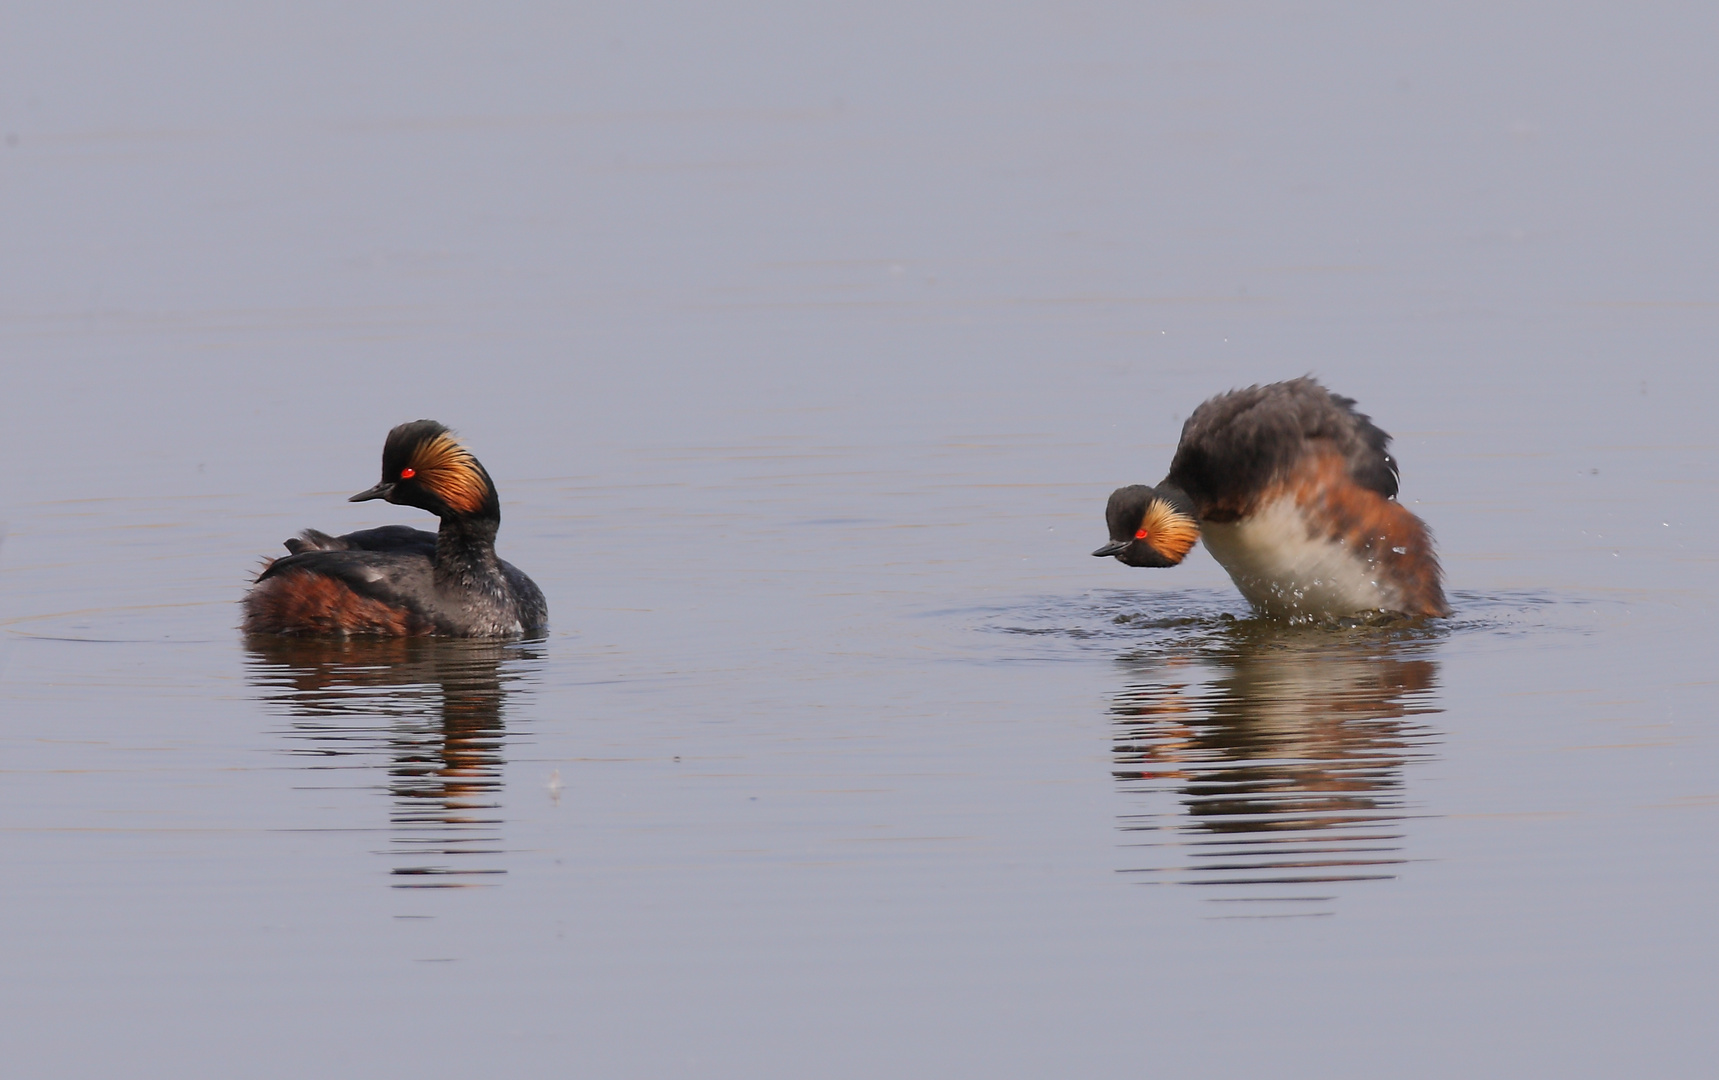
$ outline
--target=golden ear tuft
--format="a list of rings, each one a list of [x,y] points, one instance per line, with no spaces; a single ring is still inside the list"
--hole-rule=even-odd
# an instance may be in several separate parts
[[[450,433],[444,431],[421,443],[413,449],[408,464],[415,471],[418,482],[450,508],[459,513],[474,513],[482,509],[489,494],[489,486],[482,470],[471,453],[458,443]]]
[[[1144,541],[1167,559],[1179,563],[1199,540],[1200,532],[1198,522],[1190,516],[1181,512],[1164,499],[1153,499],[1146,510],[1141,528],[1145,533]]]

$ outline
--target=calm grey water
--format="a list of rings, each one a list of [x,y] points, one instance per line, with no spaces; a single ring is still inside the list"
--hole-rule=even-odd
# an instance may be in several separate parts
[[[1419,13],[1351,5],[675,6],[49,5],[0,15],[0,848],[0,1049],[13,1076],[1238,1076],[1707,1076],[1716,1050],[1719,767],[1714,618],[1718,605],[1719,79],[1712,8],[1449,4]],[[1315,371],[1396,435],[1406,500],[1439,534],[1457,614],[1431,627],[1286,629],[1256,624],[1208,555],[1157,573],[1090,558],[1112,487],[1160,478],[1186,413],[1212,392]],[[387,427],[423,415],[454,424],[498,480],[505,506],[500,548],[548,593],[554,632],[525,644],[245,642],[233,627],[248,574],[290,534],[427,519],[344,496],[373,484]]]

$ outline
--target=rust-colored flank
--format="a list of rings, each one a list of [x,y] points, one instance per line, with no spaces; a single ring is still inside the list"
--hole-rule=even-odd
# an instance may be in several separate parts
[[[434,626],[411,612],[359,594],[339,579],[294,567],[259,583],[246,598],[243,630],[252,633],[324,635],[365,634],[396,636],[426,635],[434,632]]]
[[[1279,487],[1256,502],[1258,506],[1288,494],[1302,510],[1311,533],[1341,543],[1378,569],[1380,581],[1396,591],[1403,614],[1441,617],[1451,614],[1440,584],[1440,569],[1429,532],[1423,522],[1401,504],[1355,482],[1342,455],[1333,448],[1310,453],[1295,466]]]

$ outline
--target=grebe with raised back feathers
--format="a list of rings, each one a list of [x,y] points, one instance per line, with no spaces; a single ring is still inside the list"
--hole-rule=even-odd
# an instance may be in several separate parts
[[[1399,467],[1388,451],[1390,437],[1354,408],[1355,404],[1307,377],[1220,394],[1199,406],[1186,422],[1166,479],[1155,487],[1136,485],[1120,488],[1111,495],[1105,515],[1111,541],[1092,553],[1138,567],[1176,566],[1201,538],[1244,596],[1263,615],[1291,620],[1381,612],[1433,617],[1449,615],[1430,532],[1418,517],[1398,503]]]
[[[284,543],[292,554],[270,561],[245,597],[242,629],[250,633],[318,635],[444,636],[500,639],[544,630],[548,611],[541,591],[524,573],[495,555],[494,542],[500,521],[499,497],[487,471],[442,423],[421,419],[391,429],[383,449],[381,482],[348,501],[382,500],[427,510],[442,519],[436,534],[396,524],[335,537],[312,529]]]

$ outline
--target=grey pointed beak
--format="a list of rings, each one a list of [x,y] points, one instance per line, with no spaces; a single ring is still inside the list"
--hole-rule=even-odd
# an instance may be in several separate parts
[[[349,502],[358,502],[389,498],[393,492],[395,485],[391,482],[383,482],[369,489],[349,497]]]
[[[1131,541],[1125,540],[1113,540],[1091,553],[1096,557],[1107,557],[1119,555],[1129,547]]]

